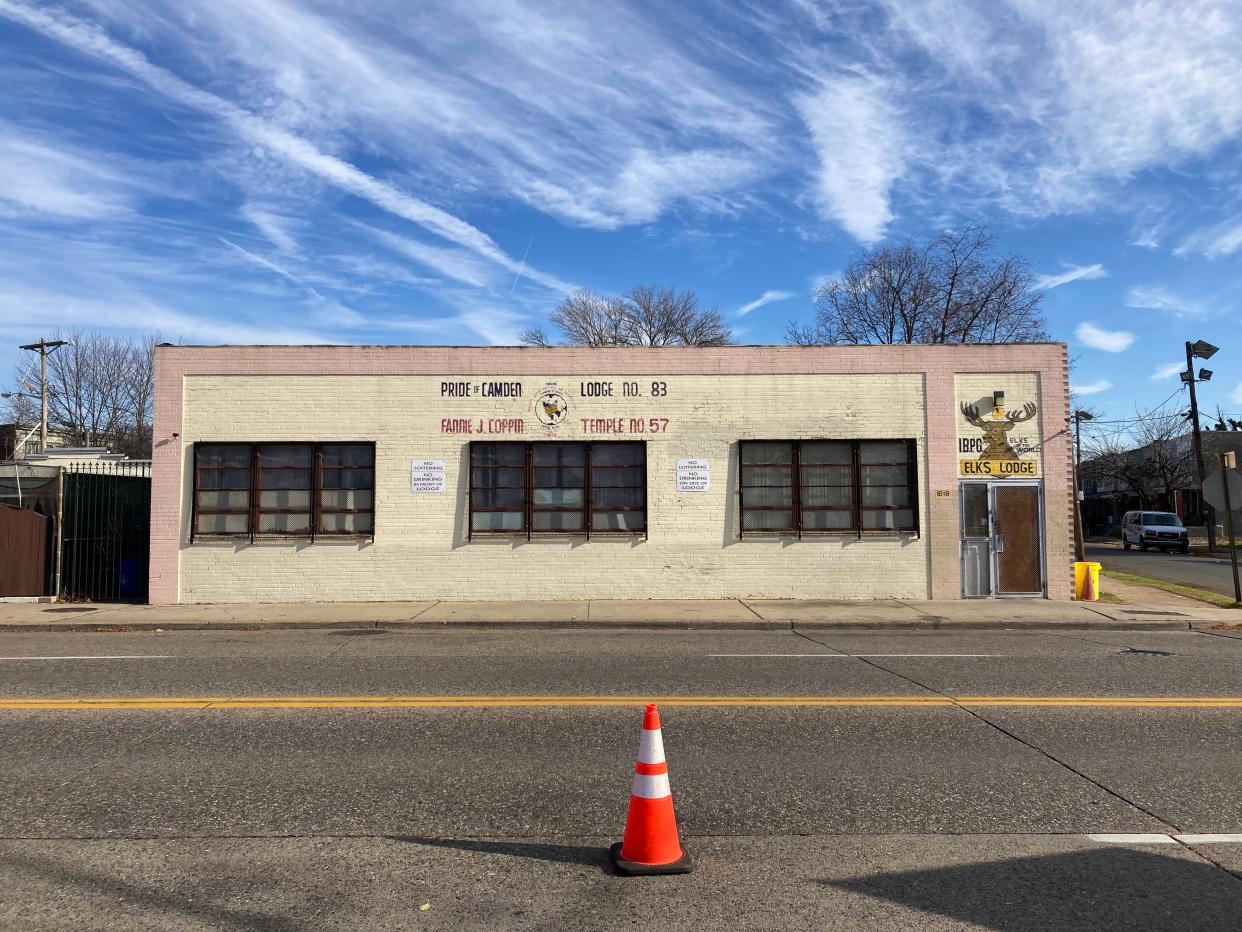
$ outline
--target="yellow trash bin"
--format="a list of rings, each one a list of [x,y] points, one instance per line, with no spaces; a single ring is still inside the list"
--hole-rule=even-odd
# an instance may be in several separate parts
[[[1097,562],[1074,562],[1075,596],[1077,600],[1086,601],[1097,601],[1099,596],[1099,576],[1101,568],[1101,564]]]

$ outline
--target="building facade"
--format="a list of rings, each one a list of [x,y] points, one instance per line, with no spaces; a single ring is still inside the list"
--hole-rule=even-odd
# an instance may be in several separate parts
[[[1017,595],[1072,597],[1072,460],[1068,429],[1067,360],[1063,344],[1013,346],[728,347],[716,348],[226,347],[160,346],[157,351],[150,597],[153,603],[312,600],[678,598],[914,599]]]

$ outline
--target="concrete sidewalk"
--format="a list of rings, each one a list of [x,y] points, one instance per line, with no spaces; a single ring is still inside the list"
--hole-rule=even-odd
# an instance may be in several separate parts
[[[1040,599],[821,601],[795,600],[718,600],[462,601],[246,604],[207,604],[156,606],[108,603],[50,604],[0,603],[0,630],[97,631],[198,629],[253,630],[288,628],[442,628],[448,626],[475,626],[714,629],[888,629],[911,630],[958,629],[1053,629],[1172,630],[1242,623],[1242,614],[1149,589],[1125,587],[1133,592],[1124,603],[1055,602]]]

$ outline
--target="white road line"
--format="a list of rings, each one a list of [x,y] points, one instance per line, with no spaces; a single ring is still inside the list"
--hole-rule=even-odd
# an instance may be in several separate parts
[[[0,657],[0,661],[59,661],[66,660],[70,661],[85,660],[137,660],[174,659],[173,655],[93,655],[67,656],[6,656]]]
[[[1211,844],[1215,843],[1242,844],[1242,833],[1222,833],[1220,834],[1181,834],[1174,836],[1176,840],[1185,844]]]
[[[1003,657],[1007,655],[989,654],[933,654],[927,653],[853,654],[773,653],[729,653],[725,654],[708,654],[710,658],[807,658],[811,657],[820,658],[850,659],[857,658],[915,658],[919,657],[936,658],[974,658]]]
[[[1088,834],[1087,839],[1098,842],[1121,844],[1177,844],[1176,839],[1168,834],[1154,833],[1118,833],[1116,834]]]

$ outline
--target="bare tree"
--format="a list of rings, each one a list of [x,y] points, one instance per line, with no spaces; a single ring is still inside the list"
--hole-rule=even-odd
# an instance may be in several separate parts
[[[154,348],[159,337],[152,335],[136,342],[94,332],[76,330],[55,333],[52,338],[68,342],[48,356],[48,408],[50,433],[58,435],[61,446],[104,446],[133,457],[150,456],[154,381]],[[38,398],[22,397],[12,410],[18,420],[38,422]],[[15,369],[14,380],[28,396],[32,394],[25,365]]]
[[[816,292],[816,318],[809,326],[791,322],[787,330],[787,341],[801,345],[849,344],[976,343],[1023,343],[1049,340],[1040,307],[1043,293],[1037,289],[1026,261],[1013,256],[992,256],[993,238],[984,226],[970,226],[959,232],[944,233],[924,245],[911,240],[866,251],[852,258],[839,277],[820,286]]]
[[[1242,431],[1242,420],[1237,419],[1227,416],[1219,404],[1216,409],[1215,417],[1215,421],[1209,429],[1222,432],[1227,431]]]
[[[702,309],[694,292],[647,286],[636,286],[621,297],[604,297],[586,290],[579,290],[568,296],[549,314],[549,321],[561,334],[568,345],[593,346],[718,346],[730,344],[732,332],[717,309]],[[544,329],[536,327],[523,332],[519,338],[523,344],[541,346],[553,345]]]
[[[1165,408],[1141,414],[1135,420],[1112,432],[1093,427],[1090,439],[1084,437],[1084,475],[1108,482],[1122,490],[1131,492],[1139,498],[1141,507],[1173,507],[1174,491],[1197,487],[1196,464],[1192,441],[1182,411]]]

